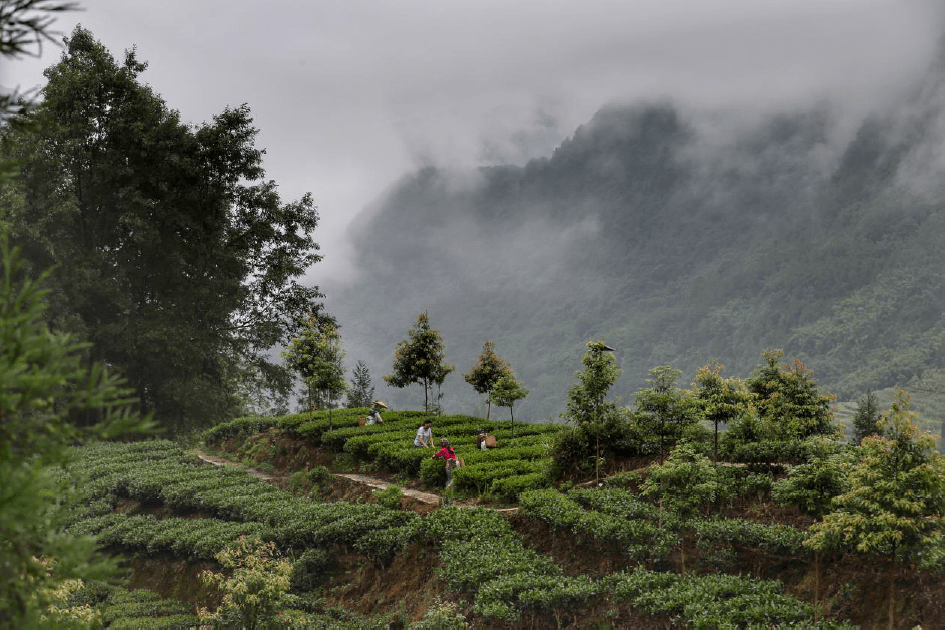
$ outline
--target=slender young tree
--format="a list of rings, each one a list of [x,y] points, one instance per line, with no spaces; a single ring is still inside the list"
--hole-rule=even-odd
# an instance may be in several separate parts
[[[751,403],[752,398],[742,381],[736,378],[723,378],[720,374],[723,366],[714,360],[711,364],[700,368],[697,372],[694,388],[695,397],[704,417],[714,424],[714,442],[713,459],[714,463],[718,462],[718,430],[720,424],[727,424],[754,409]]]
[[[490,408],[492,401],[491,392],[498,382],[511,371],[508,363],[496,354],[493,342],[486,341],[476,363],[468,373],[463,374],[464,379],[480,394],[485,394],[488,405],[487,414],[487,421],[490,417]]]
[[[601,341],[589,341],[586,345],[588,349],[582,360],[585,370],[574,373],[579,382],[570,388],[565,412],[560,415],[567,421],[586,431],[590,429],[595,435],[595,479],[599,480],[600,450],[600,439],[601,427],[606,417],[613,415],[617,407],[615,402],[605,402],[605,397],[621,372],[615,357],[608,352],[614,351]]]
[[[867,436],[878,433],[879,429],[878,424],[882,417],[880,412],[876,396],[869,388],[865,396],[858,401],[858,406],[853,419],[853,442],[859,444]]]
[[[327,409],[331,427],[331,411],[334,406],[334,401],[346,391],[346,385],[342,363],[345,353],[341,346],[341,339],[333,318],[322,316],[312,315],[307,319],[305,327],[298,336],[292,339],[283,354],[288,367],[300,375],[307,389],[310,406]]]
[[[352,408],[371,407],[374,395],[374,387],[372,384],[368,368],[364,361],[359,360],[354,367],[352,377],[349,383],[346,407]]]
[[[514,424],[513,407],[516,402],[527,397],[530,393],[515,376],[511,370],[502,376],[494,385],[489,394],[489,400],[499,406],[509,407],[510,411],[510,427],[514,434]]]
[[[424,312],[419,315],[416,324],[409,330],[408,339],[400,341],[397,345],[391,374],[383,376],[384,381],[394,387],[401,388],[417,383],[424,387],[425,401],[425,412],[431,409],[429,394],[433,385],[441,386],[448,374],[454,371],[455,367],[444,362],[445,356],[444,343],[439,331],[430,326],[428,314]]]

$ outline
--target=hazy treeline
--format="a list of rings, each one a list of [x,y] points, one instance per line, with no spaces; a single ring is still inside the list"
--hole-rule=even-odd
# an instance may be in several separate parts
[[[729,374],[747,376],[760,362],[763,348],[778,348],[812,368],[821,388],[851,402],[870,390],[903,387],[914,392],[914,406],[925,416],[941,419],[943,336],[943,71],[941,59],[930,67],[926,80],[894,107],[857,119],[826,104],[739,125],[665,103],[606,107],[549,156],[520,166],[501,166],[463,172],[428,167],[406,177],[364,212],[352,226],[360,274],[355,282],[325,284],[330,309],[339,316],[350,357],[366,360],[374,375],[389,370],[395,346],[418,312],[426,310],[445,338],[447,360],[463,369],[472,364],[483,341],[492,340],[533,394],[521,404],[522,419],[557,419],[586,340],[601,339],[614,348],[624,373],[614,389],[626,399],[643,384],[651,367],[670,364],[692,379],[698,367],[718,358]],[[486,404],[454,375],[443,386],[448,411],[480,411]],[[407,392],[381,393],[398,404],[418,406],[418,395]]]

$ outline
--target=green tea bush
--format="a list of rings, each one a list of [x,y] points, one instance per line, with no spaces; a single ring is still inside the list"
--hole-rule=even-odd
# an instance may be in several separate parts
[[[386,508],[394,510],[400,508],[400,500],[403,496],[401,488],[396,485],[390,485],[385,488],[376,490],[372,494],[378,504]]]
[[[527,490],[519,495],[519,502],[528,516],[540,519],[555,528],[571,530],[581,517],[584,511],[578,503],[570,499],[560,492],[553,489]]]
[[[495,480],[525,473],[543,473],[550,467],[551,459],[529,461],[525,460],[507,460],[496,462],[487,462],[465,466],[454,471],[454,485],[457,490],[467,490],[481,495],[487,492]]]
[[[519,474],[495,479],[489,489],[489,494],[496,497],[510,501],[515,501],[522,492],[535,489],[547,487],[553,483],[546,472],[541,472],[536,472]]]
[[[373,560],[386,564],[392,560],[397,554],[405,548],[416,538],[419,527],[420,518],[415,513],[408,513],[412,518],[404,523],[367,532],[358,538],[354,545],[356,550]]]
[[[310,548],[292,563],[292,570],[290,575],[289,590],[295,593],[304,593],[309,592],[317,588],[327,579],[328,575],[335,563],[335,558],[325,550],[320,548]]]
[[[443,543],[441,550],[441,563],[440,574],[448,589],[458,592],[476,594],[481,586],[488,581],[502,576],[518,574],[531,575],[561,575],[561,569],[550,558],[522,546],[521,542],[512,537],[489,537],[475,532],[469,534],[466,540],[450,540]]]
[[[588,605],[599,593],[599,585],[587,576],[571,577],[556,575],[537,574],[529,571],[501,575],[483,584],[477,592],[473,609],[477,613],[486,617],[500,619],[511,622],[528,612],[553,614],[559,622],[566,611],[573,616],[576,610]]]
[[[271,417],[250,416],[235,419],[217,425],[205,431],[202,436],[203,442],[208,446],[216,445],[230,439],[243,439],[251,435],[266,431],[277,424],[277,420]]]
[[[442,602],[438,595],[432,604],[428,606],[422,619],[416,623],[408,627],[410,629],[431,630],[448,629],[456,629],[460,630],[470,628],[464,615],[459,611],[459,607],[457,603],[449,602]]]
[[[821,628],[814,621],[814,611],[811,605],[784,593],[781,582],[718,574],[702,576],[684,575],[666,572],[652,572],[639,567],[629,573],[622,572],[601,579],[602,586],[610,593],[613,602],[629,601],[637,608],[648,614],[670,616],[678,626],[687,628],[750,629],[779,628]],[[835,623],[822,621],[829,628],[838,628]]]
[[[697,520],[693,522],[698,547],[703,550],[712,550],[715,545],[720,544],[730,547],[752,547],[772,554],[784,556],[796,556],[805,553],[802,543],[807,535],[805,531],[786,525],[767,525],[743,519],[713,519],[711,520]]]

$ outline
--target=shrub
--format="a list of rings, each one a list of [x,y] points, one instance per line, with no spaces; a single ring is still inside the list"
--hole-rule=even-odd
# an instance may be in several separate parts
[[[434,602],[427,609],[423,618],[419,621],[408,628],[413,629],[469,629],[470,625],[468,624],[464,615],[459,610],[458,603],[444,602],[437,595]]]
[[[305,552],[293,563],[289,579],[289,590],[295,593],[304,593],[314,590],[325,581],[335,561],[334,557],[325,550],[320,548],[310,548]]]
[[[219,607],[212,613],[203,607],[198,610],[198,616],[202,625],[209,625],[213,628],[274,629],[290,626],[303,621],[304,613],[292,607],[299,602],[288,592],[292,570],[291,564],[276,552],[275,545],[271,542],[264,543],[258,539],[251,540],[241,537],[235,545],[217,554],[215,558],[228,572],[229,576],[222,573],[206,571],[200,577],[206,584],[215,586],[223,591],[224,597]]]
[[[387,488],[375,490],[372,494],[377,501],[377,503],[389,509],[398,509],[400,506],[400,500],[403,495],[400,487],[396,485],[390,485],[386,487]]]

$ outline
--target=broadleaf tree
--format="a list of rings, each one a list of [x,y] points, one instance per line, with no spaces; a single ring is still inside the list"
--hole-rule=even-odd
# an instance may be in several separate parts
[[[593,433],[595,437],[595,478],[598,479],[600,474],[600,439],[602,426],[607,419],[617,416],[617,401],[605,401],[606,396],[621,372],[614,355],[610,353],[611,349],[603,341],[589,341],[586,345],[587,351],[581,360],[585,370],[574,372],[578,382],[569,389],[565,412],[560,415],[568,422],[575,424],[580,431]]]
[[[661,461],[663,460],[666,446],[674,443],[683,436],[687,428],[698,421],[699,406],[692,393],[680,389],[676,384],[682,372],[669,366],[661,366],[651,369],[647,387],[641,389],[635,394],[636,402],[635,417],[639,426],[658,439]]]
[[[715,361],[698,369],[694,386],[694,395],[704,417],[714,424],[713,462],[718,462],[718,432],[720,424],[728,424],[746,414],[753,413],[752,398],[743,381],[737,378],[725,378],[721,376],[722,365]]]
[[[511,369],[506,361],[501,358],[495,351],[495,345],[490,341],[486,341],[476,363],[469,372],[462,375],[465,381],[471,385],[477,393],[486,395],[487,406],[487,421],[490,417],[491,392],[499,380],[509,373]]]
[[[283,393],[291,389],[291,375],[269,357],[271,348],[288,342],[322,295],[297,281],[320,257],[312,237],[319,218],[309,193],[288,204],[281,199],[275,182],[266,179],[249,106],[228,107],[200,126],[186,123],[139,77],[147,66],[131,48],[120,62],[81,25],[67,38],[61,60],[46,70],[41,103],[19,120],[27,125],[6,125],[2,131],[4,159],[17,161],[20,175],[3,183],[1,216],[34,272],[54,266],[47,311],[49,324],[91,342],[88,358],[121,368],[144,408],[172,427],[201,424],[240,412],[239,382],[255,380]]]
[[[345,371],[342,363],[345,354],[335,321],[330,317],[313,314],[306,320],[304,327],[297,336],[292,339],[283,353],[287,366],[300,376],[307,390],[306,404],[310,411],[314,409],[328,409],[328,417],[331,425],[331,411],[335,402],[346,390]]]
[[[510,409],[510,428],[515,434],[513,407],[516,402],[525,398],[529,395],[529,391],[516,377],[514,373],[510,370],[499,379],[493,386],[489,393],[490,402]]]
[[[778,349],[763,351],[765,361],[745,383],[755,397],[755,402],[766,437],[778,440],[803,439],[813,435],[839,436],[839,430],[834,421],[830,406],[835,397],[820,392],[811,370],[798,360],[780,367],[779,362],[784,353]]]
[[[805,545],[816,551],[855,551],[879,563],[888,573],[888,628],[895,628],[896,584],[900,569],[905,565],[938,567],[942,573],[944,516],[944,457],[935,450],[935,439],[929,434],[921,433],[914,422],[915,414],[909,411],[909,395],[900,389],[886,418],[879,422],[880,435],[869,435],[861,441],[858,458],[848,475],[849,490],[835,497],[832,503],[833,510],[812,526]]]
[[[391,374],[383,376],[384,381],[394,387],[403,388],[416,383],[423,386],[425,398],[424,407],[425,411],[431,411],[430,394],[433,385],[441,386],[448,375],[456,369],[453,365],[445,363],[445,346],[440,332],[430,326],[428,313],[420,313],[414,326],[409,330],[407,339],[401,341],[396,345]]]

